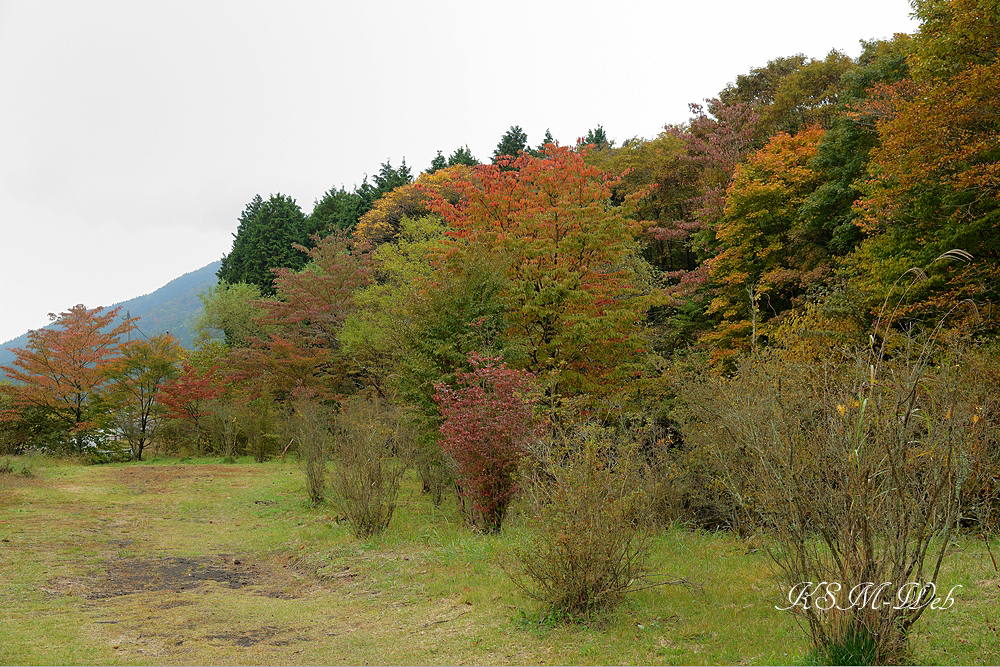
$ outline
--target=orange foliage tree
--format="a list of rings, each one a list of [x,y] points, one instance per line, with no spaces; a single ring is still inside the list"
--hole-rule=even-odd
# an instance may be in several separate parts
[[[995,301],[1000,298],[1000,155],[1000,18],[994,0],[923,0],[916,3],[917,14],[924,20],[909,58],[911,77],[899,83],[878,87],[858,118],[875,123],[880,143],[873,151],[867,180],[862,187],[863,198],[857,203],[863,229],[870,236],[855,259],[857,279],[874,297],[872,305],[877,308],[900,274],[912,267],[928,267],[935,258],[955,248],[972,254],[968,263],[937,264],[928,279],[911,291],[914,299],[904,306],[904,312],[938,317],[964,298],[975,297]]]
[[[431,173],[422,173],[414,183],[400,186],[380,197],[369,211],[360,218],[355,229],[355,238],[372,243],[381,243],[395,238],[400,230],[401,222],[404,217],[417,218],[426,215],[429,211],[428,203],[432,197],[442,197],[454,202],[458,193],[449,185],[453,179],[467,173],[469,168],[463,164],[450,167],[439,169]]]
[[[152,440],[162,417],[158,397],[165,383],[177,375],[176,363],[179,359],[181,350],[175,338],[165,333],[146,339],[128,341],[119,346],[120,355],[109,364],[107,375],[110,382],[105,403],[111,409],[108,417],[129,444],[133,460],[141,460],[144,449]]]
[[[559,398],[584,394],[601,395],[622,387],[622,375],[629,377],[643,349],[642,324],[656,292],[642,281],[642,262],[636,255],[635,237],[640,226],[610,204],[611,188],[619,179],[585,163],[582,153],[549,144],[540,158],[525,154],[494,165],[484,165],[453,175],[450,185],[460,194],[454,203],[437,194],[430,203],[431,210],[442,215],[450,227],[451,251],[460,256],[478,248],[502,258],[509,282],[504,297],[507,304],[506,359],[511,365],[536,373],[544,385],[550,407],[556,407]]]
[[[100,307],[90,310],[81,303],[58,315],[49,314],[56,327],[30,331],[28,347],[12,349],[17,357],[11,366],[0,367],[14,383],[0,385],[0,390],[12,397],[12,410],[19,411],[30,408],[39,409],[65,426],[74,437],[77,451],[83,451],[87,432],[97,428],[100,409],[98,400],[108,381],[106,372],[118,354],[120,337],[134,328],[135,318],[125,319],[115,324],[120,309],[116,308],[106,312]]]
[[[763,323],[792,307],[810,284],[830,273],[831,264],[825,247],[801,228],[799,210],[805,199],[822,180],[821,175],[809,166],[823,135],[823,129],[812,127],[793,136],[780,132],[745,163],[737,166],[735,176],[727,194],[725,216],[715,232],[720,245],[719,253],[709,261],[710,273],[715,289],[709,312],[721,315],[721,323],[703,339],[713,344],[713,356],[721,358],[752,345]]]

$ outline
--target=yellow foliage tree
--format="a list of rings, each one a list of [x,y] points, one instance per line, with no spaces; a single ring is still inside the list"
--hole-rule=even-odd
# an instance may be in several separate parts
[[[403,218],[420,218],[430,213],[428,206],[432,193],[437,194],[449,201],[457,202],[458,192],[450,184],[453,180],[463,178],[470,168],[464,165],[457,165],[451,167],[440,169],[432,173],[422,173],[414,183],[398,187],[382,196],[367,213],[360,218],[355,228],[354,235],[357,240],[378,244],[394,239],[399,233]]]

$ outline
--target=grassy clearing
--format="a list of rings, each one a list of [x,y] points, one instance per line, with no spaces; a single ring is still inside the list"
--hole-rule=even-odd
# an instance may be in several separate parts
[[[673,529],[654,537],[652,569],[670,578],[695,582],[698,587],[668,586],[640,591],[618,610],[584,624],[561,624],[513,588],[498,564],[524,536],[516,515],[502,536],[475,535],[463,527],[452,502],[436,508],[420,494],[417,479],[408,476],[389,532],[365,542],[354,540],[331,506],[307,507],[302,474],[294,463],[220,465],[216,459],[182,463],[172,460],[93,467],[34,461],[32,477],[0,475],[0,605],[5,639],[0,644],[0,664],[319,664],[360,663],[785,664],[805,661],[808,641],[791,616],[773,609],[785,596],[771,580],[769,559],[755,544],[731,536]],[[935,664],[998,664],[1000,644],[994,610],[1000,596],[1000,579],[981,540],[960,541],[943,582],[963,585],[951,610],[926,612],[914,640],[914,661]]]

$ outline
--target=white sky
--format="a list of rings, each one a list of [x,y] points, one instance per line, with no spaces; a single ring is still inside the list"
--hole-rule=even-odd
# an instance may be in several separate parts
[[[331,186],[352,188],[389,158],[396,167],[403,156],[416,174],[427,167],[439,148],[447,154],[465,143],[479,159],[488,159],[504,131],[518,123],[536,146],[547,128],[565,145],[600,123],[611,138],[654,137],[665,124],[688,120],[687,103],[714,96],[735,77],[776,57],[801,53],[819,59],[834,47],[856,58],[860,40],[916,31],[907,0],[569,1],[284,1],[0,0],[0,285],[0,343],[48,323],[47,315],[81,303],[93,308],[145,294],[228,253],[240,213],[253,196],[280,192],[295,198],[306,214]]]

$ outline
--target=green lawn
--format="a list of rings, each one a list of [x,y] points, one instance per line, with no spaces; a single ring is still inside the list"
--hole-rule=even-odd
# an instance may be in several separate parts
[[[207,460],[184,463],[172,460],[105,466],[80,466],[39,458],[34,477],[0,475],[0,664],[353,664],[374,663],[785,664],[805,661],[807,637],[791,616],[774,609],[785,597],[771,577],[769,559],[757,545],[728,535],[673,529],[654,536],[651,570],[671,578],[695,583],[640,590],[620,609],[584,624],[555,623],[509,582],[498,564],[524,536],[515,516],[501,537],[474,534],[462,525],[451,500],[436,508],[420,494],[417,479],[408,478],[389,532],[367,543],[354,540],[332,506],[307,507],[302,474],[293,462],[223,464]],[[958,541],[941,585],[962,584],[951,610],[926,612],[913,639],[914,661],[932,664],[1000,664],[996,609],[1000,579],[981,540]]]

